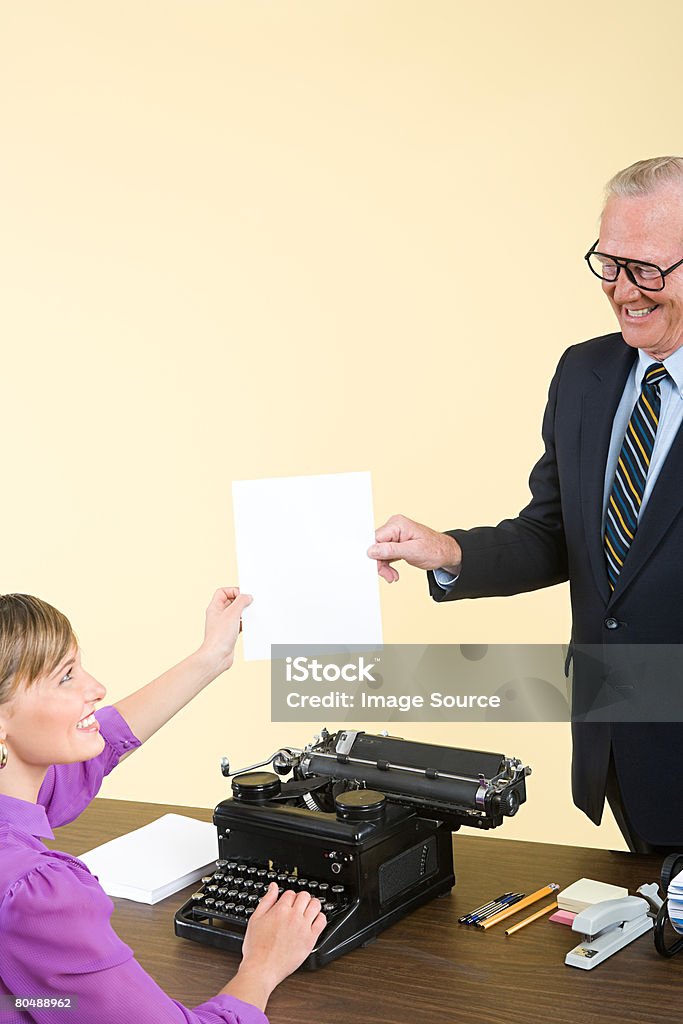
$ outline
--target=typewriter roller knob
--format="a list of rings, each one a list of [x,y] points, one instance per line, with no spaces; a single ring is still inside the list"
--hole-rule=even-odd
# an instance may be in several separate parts
[[[494,796],[492,803],[495,810],[504,815],[510,817],[516,814],[520,805],[520,798],[518,793],[514,790],[507,790],[505,793]]]
[[[234,777],[232,784],[232,791],[234,799],[246,802],[266,802],[272,798],[279,795],[281,788],[281,779],[276,775],[269,772],[253,772]]]
[[[382,818],[385,812],[386,798],[384,794],[378,791],[363,789],[345,791],[337,795],[335,799],[335,806],[338,820],[355,822],[370,820],[378,820]]]

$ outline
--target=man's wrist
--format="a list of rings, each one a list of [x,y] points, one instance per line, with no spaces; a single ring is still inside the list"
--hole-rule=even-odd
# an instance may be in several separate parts
[[[448,541],[444,555],[444,560],[439,568],[455,577],[459,576],[462,568],[462,550],[457,540],[448,534],[444,534],[444,540]]]

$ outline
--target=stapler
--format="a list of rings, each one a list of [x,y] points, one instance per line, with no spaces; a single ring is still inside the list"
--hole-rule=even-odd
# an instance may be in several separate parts
[[[572,925],[572,930],[583,933],[583,941],[566,955],[565,964],[586,970],[590,970],[648,931],[653,928],[653,921],[648,915],[650,908],[648,902],[641,897],[629,896],[624,898],[604,901],[589,907],[577,914]]]

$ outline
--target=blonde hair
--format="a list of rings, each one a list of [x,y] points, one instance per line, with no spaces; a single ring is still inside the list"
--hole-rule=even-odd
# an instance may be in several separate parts
[[[53,672],[68,653],[77,647],[77,640],[69,621],[63,614],[49,604],[33,596],[24,594],[0,595],[0,705],[10,700],[22,684],[29,686],[41,677]]]
[[[637,161],[624,169],[619,171],[610,179],[605,188],[605,201],[612,196],[639,196],[651,194],[664,184],[677,184],[683,191],[683,157],[673,156],[664,156]]]

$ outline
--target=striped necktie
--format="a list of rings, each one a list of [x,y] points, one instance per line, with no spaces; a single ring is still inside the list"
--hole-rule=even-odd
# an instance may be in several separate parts
[[[630,418],[619,455],[614,479],[608,500],[604,539],[604,546],[610,589],[613,591],[636,532],[640,510],[658,425],[661,405],[660,383],[668,374],[662,363],[653,363],[646,370],[642,380],[641,391]]]

